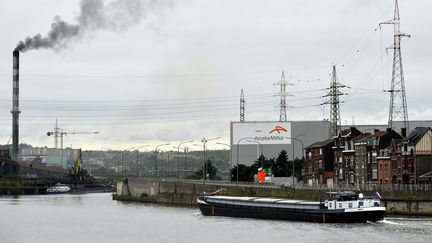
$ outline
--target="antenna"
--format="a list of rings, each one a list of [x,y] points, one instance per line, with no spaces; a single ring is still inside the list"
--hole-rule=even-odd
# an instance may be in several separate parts
[[[380,28],[382,24],[392,24],[394,27],[394,42],[392,46],[385,49],[393,49],[393,65],[392,72],[391,89],[386,91],[390,93],[390,103],[389,114],[388,127],[393,128],[393,123],[395,119],[399,118],[404,122],[404,126],[409,132],[409,124],[408,117],[407,104],[405,90],[405,84],[403,70],[401,51],[400,43],[401,41],[401,37],[410,37],[410,35],[400,32],[400,17],[399,12],[398,1],[396,0],[395,1],[394,19],[380,23]]]
[[[289,85],[293,85],[293,84],[286,81],[284,71],[282,71],[281,78],[281,80],[273,84],[280,87],[280,92],[274,95],[275,96],[280,96],[280,102],[278,106],[280,107],[280,114],[279,121],[287,121],[287,119],[286,108],[288,107],[286,103],[286,97],[291,96],[291,97],[294,96],[286,92],[286,86]]]

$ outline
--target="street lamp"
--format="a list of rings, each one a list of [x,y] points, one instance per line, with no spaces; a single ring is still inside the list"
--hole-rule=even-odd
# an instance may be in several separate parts
[[[254,131],[257,133],[257,136],[255,140],[258,141],[258,139],[259,135],[262,131],[263,130],[258,130],[260,129]],[[258,145],[261,143],[258,142],[257,145],[257,153],[257,157],[259,157],[259,146]],[[262,150],[262,144],[261,146],[261,152]]]
[[[179,171],[180,155],[180,147],[182,144],[194,142],[193,140],[188,140],[190,141],[184,141],[180,143],[179,144],[177,147],[178,152],[177,155],[178,155],[177,158],[178,160],[177,163],[178,161],[177,166],[177,176],[178,180],[180,176],[179,175]]]
[[[256,139],[253,137],[245,137],[240,139],[239,139],[237,143],[237,162],[236,160],[237,166],[236,173],[237,175],[236,178],[237,176],[236,181],[237,185],[238,185],[239,179],[239,145],[241,141],[248,139]]]
[[[295,171],[294,150],[294,141],[297,141],[301,143],[302,147],[302,157],[304,157],[303,153],[304,151],[304,146],[303,142],[299,139],[297,138],[305,135],[308,135],[306,134],[301,134],[296,136],[290,139],[294,140],[292,142],[292,153],[293,151],[292,156],[293,156],[292,159],[293,163],[292,168],[293,172],[292,170],[292,178],[293,176],[292,180],[293,182],[292,186],[294,189],[295,178],[294,180]]]
[[[209,139],[204,138],[200,141],[203,143],[203,160],[204,158],[203,165],[203,182],[205,181],[207,173],[206,162],[205,151],[206,153],[206,143],[213,140],[219,139],[221,137],[217,137]]]
[[[232,150],[230,145],[223,143],[217,142],[216,144],[228,146],[226,147],[229,147],[230,151],[230,165],[229,172],[230,170],[230,175],[231,177],[232,162]]]
[[[156,176],[157,164],[157,151],[159,147],[164,146],[171,145],[168,143],[164,144],[161,144],[156,146],[155,149],[155,169],[154,167],[155,174]],[[157,173],[157,177],[159,177],[159,173]]]
[[[251,143],[256,143],[259,148],[261,148],[261,154],[258,149],[258,162],[263,162],[261,161],[259,161],[261,157],[261,155],[265,154],[264,153],[264,149],[262,145],[262,143],[261,143],[257,140],[245,140]],[[261,167],[262,165],[264,168],[264,164],[262,163],[261,163]]]
[[[140,146],[136,148],[136,163],[137,173],[137,177],[139,177],[139,149],[142,148],[148,147],[151,145],[142,145],[144,146]]]
[[[121,163],[123,168],[122,169],[122,177],[124,176],[125,162],[124,155],[124,151],[133,150],[136,148],[134,147],[129,147],[131,148],[127,148],[121,151],[121,157],[122,161]]]

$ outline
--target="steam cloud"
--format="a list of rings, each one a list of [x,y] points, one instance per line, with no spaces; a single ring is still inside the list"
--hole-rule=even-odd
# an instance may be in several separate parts
[[[69,43],[72,41],[80,40],[87,33],[99,30],[118,31],[126,30],[131,26],[137,24],[147,16],[149,12],[158,10],[161,5],[169,3],[167,1],[149,0],[116,0],[105,4],[105,0],[82,0],[80,3],[80,12],[76,19],[77,23],[73,24],[66,22],[59,16],[54,16],[54,21],[51,25],[51,29],[45,37],[38,33],[33,37],[28,37],[24,40],[19,42],[15,50],[22,52],[34,49],[52,49],[56,51],[67,48]]]

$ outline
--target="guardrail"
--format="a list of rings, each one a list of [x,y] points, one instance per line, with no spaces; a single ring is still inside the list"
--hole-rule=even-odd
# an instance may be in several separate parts
[[[237,182],[235,181],[206,180],[205,181],[201,180],[177,179],[175,178],[160,178],[159,181],[167,181],[199,184],[235,186],[247,187],[268,188],[278,188],[293,189],[316,190],[323,190],[346,191],[423,191],[432,192],[432,184],[428,184],[392,185],[376,185],[372,184],[366,185],[349,185],[345,184],[331,185],[319,184],[321,185],[310,185],[298,183],[293,187],[289,184],[282,185],[271,183],[246,182],[242,181]]]

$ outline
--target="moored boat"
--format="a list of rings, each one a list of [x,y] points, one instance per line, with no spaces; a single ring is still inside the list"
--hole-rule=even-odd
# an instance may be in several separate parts
[[[332,198],[318,202],[277,198],[243,197],[219,196],[214,195],[208,196],[199,196],[197,200],[198,204],[203,215],[210,216],[222,216],[254,218],[288,220],[318,222],[342,222],[350,223],[382,220],[385,214],[385,207],[382,206],[379,197],[364,197],[361,193],[357,196],[354,192],[340,192],[331,194]]]
[[[67,193],[71,191],[71,188],[67,185],[58,183],[46,189],[47,194],[58,194]]]

